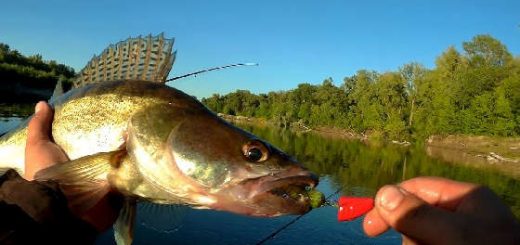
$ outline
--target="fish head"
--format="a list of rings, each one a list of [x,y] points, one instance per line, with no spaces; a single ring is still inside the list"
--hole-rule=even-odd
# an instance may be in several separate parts
[[[183,114],[183,121],[177,124],[171,131],[168,137],[167,143],[169,158],[176,175],[176,180],[183,179],[183,184],[190,187],[194,191],[185,195],[189,202],[200,207],[233,212],[246,215],[271,217],[286,214],[302,214],[307,212],[311,209],[310,198],[305,194],[318,184],[318,178],[290,156],[270,144],[247,132],[232,125],[206,110],[207,111],[191,111]]]

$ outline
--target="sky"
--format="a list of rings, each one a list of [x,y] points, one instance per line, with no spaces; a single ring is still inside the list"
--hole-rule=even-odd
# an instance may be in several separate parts
[[[520,0],[437,0],[433,1],[405,0],[368,0],[362,1],[306,0],[218,1],[208,0],[122,1],[116,0],[96,1],[46,0],[3,0],[0,9],[0,41],[26,55],[41,54],[44,59],[54,60],[73,67],[78,72],[95,55],[103,51],[108,45],[130,37],[164,32],[167,37],[175,37],[176,61],[169,77],[173,77],[206,68],[241,62],[255,62],[260,66],[235,68],[208,73],[176,81],[168,84],[200,98],[208,97],[215,93],[225,94],[242,88],[257,93],[293,89],[300,83],[320,84],[326,78],[332,78],[335,84],[340,85],[345,77],[354,75],[360,68],[381,72],[394,71],[406,63],[418,62],[429,68],[433,68],[437,57],[451,45],[461,51],[461,44],[479,34],[489,34],[501,41],[517,57],[520,53]]]

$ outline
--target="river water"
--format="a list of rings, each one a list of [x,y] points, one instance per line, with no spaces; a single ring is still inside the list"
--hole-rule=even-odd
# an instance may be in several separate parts
[[[441,176],[457,180],[474,182],[489,186],[511,207],[516,216],[520,218],[520,181],[488,169],[476,169],[431,158],[421,149],[392,145],[384,145],[370,146],[357,141],[324,138],[310,133],[296,133],[285,130],[262,127],[241,126],[294,156],[311,170],[320,175],[320,183],[318,187],[327,196],[339,190],[341,195],[358,196],[373,196],[378,188],[386,184],[394,183],[417,176]],[[255,218],[208,210],[197,210],[185,207],[177,207],[140,204],[135,231],[135,244],[256,244],[289,222],[293,221],[297,216],[287,216],[275,218]],[[336,207],[323,207],[310,212],[263,244],[401,244],[400,235],[394,231],[390,231],[377,238],[369,238],[364,235],[361,226],[361,219],[350,222],[337,223],[336,218]],[[0,134],[20,123],[23,116],[31,112],[30,108],[19,112],[4,109],[0,116]],[[111,230],[99,237],[97,244],[114,244]]]

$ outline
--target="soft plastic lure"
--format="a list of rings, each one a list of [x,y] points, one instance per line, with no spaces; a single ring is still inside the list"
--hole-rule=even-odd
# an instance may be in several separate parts
[[[333,202],[325,201],[322,206],[333,206],[338,208],[338,214],[337,216],[338,222],[350,221],[354,220],[370,211],[374,206],[374,199],[370,197],[361,197],[345,196],[341,196],[337,202]]]
[[[338,205],[339,206],[338,213],[338,221],[340,222],[347,221],[351,221],[365,214],[369,211],[374,207],[374,199],[369,197],[347,197],[343,196],[339,198]]]

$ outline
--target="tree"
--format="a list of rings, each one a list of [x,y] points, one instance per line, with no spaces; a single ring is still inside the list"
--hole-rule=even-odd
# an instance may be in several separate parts
[[[442,53],[436,60],[436,67],[435,71],[437,72],[440,79],[448,80],[451,81],[455,79],[456,73],[462,69],[463,67],[467,66],[467,60],[463,57],[461,55],[452,45],[447,50]]]
[[[514,68],[511,76],[503,80],[500,88],[504,92],[504,96],[507,100],[512,114],[513,120],[515,122],[514,131],[516,135],[520,135],[520,62],[518,62],[518,68]],[[518,73],[514,70],[519,69]]]
[[[299,106],[297,113],[297,118],[306,124],[310,123],[311,115],[311,107],[314,102],[314,93],[315,95],[317,89],[316,86],[307,83],[303,83],[298,85],[297,89],[293,90],[294,96],[298,100]]]
[[[504,80],[504,82],[503,86],[505,91],[505,95],[511,104],[512,112],[516,114],[520,114],[520,76],[513,76]]]
[[[405,65],[400,69],[401,75],[405,81],[407,86],[407,91],[410,103],[410,107],[408,125],[410,127],[412,127],[412,124],[415,106],[416,101],[417,97],[417,90],[427,70],[421,64],[415,63],[411,63]]]
[[[469,59],[471,65],[475,67],[478,66],[493,66],[497,67],[506,65],[512,58],[512,56],[504,45],[498,40],[494,38],[489,35],[477,35],[469,42],[463,42],[463,47]]]
[[[494,119],[492,123],[493,127],[491,133],[496,135],[505,136],[509,136],[514,134],[515,123],[514,116],[511,110],[510,104],[505,95],[505,90],[500,86],[495,92],[495,100],[493,114]]]
[[[209,98],[203,98],[202,101],[207,107],[213,111],[218,112],[222,112],[223,110],[223,97],[218,94],[214,94]]]

